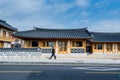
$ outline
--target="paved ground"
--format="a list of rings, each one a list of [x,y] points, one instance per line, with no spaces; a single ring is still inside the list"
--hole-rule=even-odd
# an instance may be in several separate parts
[[[82,66],[82,65],[77,66],[73,65],[75,66],[63,65],[1,65],[0,68],[0,80],[120,80],[120,67],[118,66],[92,66],[94,65],[90,66]]]
[[[80,64],[78,63],[83,63],[90,64],[88,63],[102,64],[120,64],[120,60],[106,59],[101,59],[91,58],[93,59],[89,58],[57,58],[57,60],[52,59],[50,60],[47,58],[43,59],[39,58],[35,58],[27,59],[28,58],[24,59],[19,58],[17,59],[11,59],[7,58],[9,59],[0,59],[0,63],[6,62],[10,63],[8,62],[33,62],[44,63],[48,63],[46,64],[51,63],[75,63]]]

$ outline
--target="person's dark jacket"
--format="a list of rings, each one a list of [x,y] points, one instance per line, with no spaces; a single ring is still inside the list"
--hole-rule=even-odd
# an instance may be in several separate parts
[[[55,52],[54,47],[52,50],[52,54],[56,53]]]

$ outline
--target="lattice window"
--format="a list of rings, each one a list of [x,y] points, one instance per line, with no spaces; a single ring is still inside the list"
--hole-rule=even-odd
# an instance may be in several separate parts
[[[84,49],[80,48],[72,48],[71,51],[71,53],[84,53]]]

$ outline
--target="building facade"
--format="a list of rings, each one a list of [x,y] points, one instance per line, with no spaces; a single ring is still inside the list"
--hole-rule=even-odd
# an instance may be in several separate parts
[[[104,33],[90,32],[86,29],[88,28],[76,29],[50,29],[34,28],[33,30],[23,31],[17,32],[12,35],[18,38],[23,40],[22,44],[24,45],[24,48],[29,48],[38,47],[42,49],[43,53],[51,53],[51,48],[53,45],[57,54],[66,54],[83,53],[91,53],[110,54],[119,54],[120,50],[120,33]]]
[[[16,39],[12,36],[13,32],[17,31],[17,29],[11,26],[4,21],[2,20],[0,20],[0,48],[10,48],[11,47],[11,43]]]
[[[93,38],[93,40],[91,40],[92,46],[92,52],[94,53],[98,53],[102,54],[100,53],[107,54],[120,54],[120,33],[106,33],[92,32],[91,34]]]

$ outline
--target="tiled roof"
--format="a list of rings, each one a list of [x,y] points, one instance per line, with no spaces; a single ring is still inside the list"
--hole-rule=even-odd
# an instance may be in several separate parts
[[[91,32],[93,38],[92,42],[120,42],[120,33],[105,33],[95,32]]]
[[[36,39],[41,38],[91,38],[91,36],[87,29],[86,28],[78,29],[47,29],[39,28],[35,28],[35,29],[27,31],[22,31],[14,33],[13,36],[15,36],[21,38],[38,38]]]
[[[0,25],[13,31],[17,31],[18,30],[5,22],[7,21],[0,20]]]

